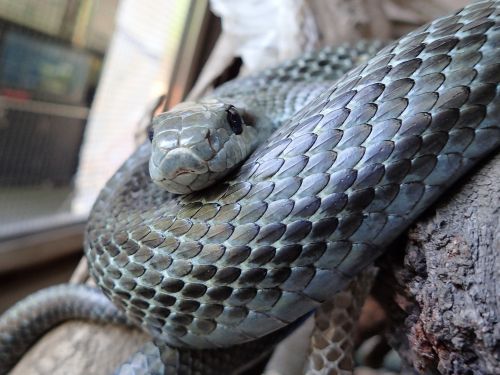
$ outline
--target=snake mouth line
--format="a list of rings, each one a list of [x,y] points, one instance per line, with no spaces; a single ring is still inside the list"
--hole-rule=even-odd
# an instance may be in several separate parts
[[[192,169],[188,169],[182,168],[178,170],[174,173],[174,178],[184,175],[189,174],[199,174],[197,173],[201,171],[197,171]]]

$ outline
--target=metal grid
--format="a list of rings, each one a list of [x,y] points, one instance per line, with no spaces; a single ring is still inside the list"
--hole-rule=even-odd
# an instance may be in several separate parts
[[[42,2],[30,0],[0,0],[0,241],[22,234],[36,231],[40,223],[45,225],[71,210],[70,202],[73,195],[73,183],[78,164],[80,149],[87,120],[101,68],[105,49],[110,39],[117,0],[106,1],[108,14],[99,13],[97,19],[91,15],[100,10],[96,1],[47,0]],[[89,28],[92,23],[101,27]]]

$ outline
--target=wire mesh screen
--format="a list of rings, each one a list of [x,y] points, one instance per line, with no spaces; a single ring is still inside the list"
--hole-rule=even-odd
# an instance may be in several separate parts
[[[17,106],[9,107],[8,102],[3,110],[2,123],[0,130],[0,187],[39,186],[45,184],[49,184],[55,187],[68,186],[71,182],[76,170],[78,159],[78,152],[81,142],[86,119],[79,116],[72,117],[58,115],[50,111],[46,113],[39,113],[28,105],[24,108]]]
[[[79,160],[79,154],[88,117],[101,70],[103,59],[112,34],[118,0],[111,0],[104,2],[93,1],[47,0],[42,2],[34,0],[0,0],[0,239],[11,237],[25,231],[34,230],[34,222],[46,221],[58,215],[70,212],[73,183]]]

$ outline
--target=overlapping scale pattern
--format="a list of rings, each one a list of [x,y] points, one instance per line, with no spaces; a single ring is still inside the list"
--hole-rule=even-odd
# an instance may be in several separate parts
[[[317,375],[321,374],[336,375],[349,375],[353,373],[355,365],[354,359],[356,327],[364,302],[370,291],[377,271],[372,267],[368,267],[350,282],[346,288],[321,305],[315,312],[315,324],[311,335],[309,351],[304,368],[304,375]]]
[[[155,336],[173,345],[206,348],[229,346],[261,337],[301,317],[344,286],[369,263],[454,181],[466,172],[483,156],[499,148],[500,140],[498,84],[500,73],[499,1],[474,3],[457,14],[433,22],[383,49],[373,58],[349,73],[305,107],[263,144],[231,179],[209,190],[183,197],[172,196],[152,185],[147,173],[148,145],[142,146],[114,176],[98,198],[88,226],[86,251],[92,273],[105,293],[133,319],[146,327]]]

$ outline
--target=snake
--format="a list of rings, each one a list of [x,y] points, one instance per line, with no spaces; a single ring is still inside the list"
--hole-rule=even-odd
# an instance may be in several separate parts
[[[213,374],[237,372],[266,357],[275,345],[332,295],[345,288],[354,277],[375,261],[394,240],[459,179],[500,146],[500,101],[497,88],[500,75],[500,1],[482,1],[440,18],[383,47],[372,58],[369,46],[329,48],[308,54],[272,69],[223,84],[211,95],[196,102],[183,103],[154,119],[149,140],[139,146],[101,191],[89,216],[84,247],[91,275],[108,300],[96,302],[99,307],[80,307],[99,321],[102,316],[142,327],[152,336],[152,342],[122,367],[124,373]],[[0,318],[0,360],[10,366],[29,345],[20,338],[25,331],[43,331],[46,327],[71,315],[86,315],[71,307],[84,286],[66,286],[65,292],[53,288],[15,306]],[[38,329],[45,305],[52,309],[51,322]],[[73,296],[69,299],[60,298],[61,293]]]

